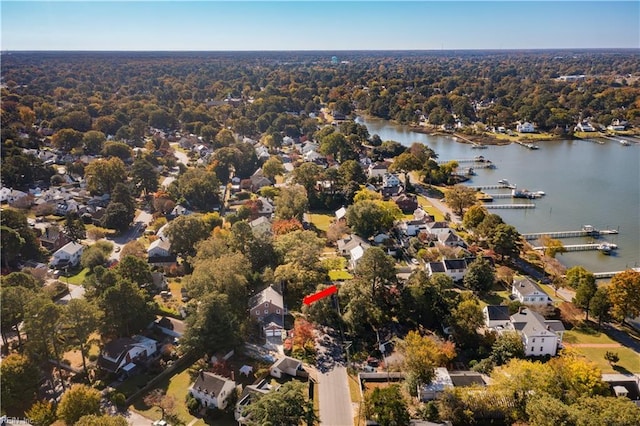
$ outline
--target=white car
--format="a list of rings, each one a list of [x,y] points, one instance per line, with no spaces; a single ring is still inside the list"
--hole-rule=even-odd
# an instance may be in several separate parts
[[[415,265],[418,265],[419,263],[419,261],[415,258],[411,258],[411,263]]]

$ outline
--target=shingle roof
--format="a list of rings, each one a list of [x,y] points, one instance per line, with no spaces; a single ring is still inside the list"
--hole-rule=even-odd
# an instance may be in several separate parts
[[[193,385],[193,389],[204,391],[206,391],[213,396],[217,397],[224,387],[225,383],[231,381],[225,378],[209,372],[200,372],[195,381]]]
[[[527,278],[523,278],[515,281],[513,285],[521,295],[526,296],[538,292],[544,294],[546,293],[534,282]]]
[[[284,304],[283,301],[283,297],[276,289],[270,286],[253,296],[249,301],[250,309],[261,304],[266,301],[268,301],[272,304],[278,307],[283,308]]]
[[[488,318],[490,320],[509,320],[510,318],[508,307],[503,305],[489,305],[486,306]]]

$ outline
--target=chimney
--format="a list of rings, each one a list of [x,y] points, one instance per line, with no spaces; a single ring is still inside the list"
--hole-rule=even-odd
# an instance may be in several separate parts
[[[523,314],[523,310],[526,308],[523,306],[519,306],[518,308],[518,312],[519,314]]]
[[[203,369],[200,369],[199,372],[199,377],[203,379],[204,378],[204,374]]]

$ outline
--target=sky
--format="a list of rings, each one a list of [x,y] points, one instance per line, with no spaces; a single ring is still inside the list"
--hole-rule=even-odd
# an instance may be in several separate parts
[[[640,2],[636,0],[612,1],[406,1],[156,1],[1,1],[1,50],[142,50],[163,51],[316,50],[410,50],[604,48],[640,48]]]

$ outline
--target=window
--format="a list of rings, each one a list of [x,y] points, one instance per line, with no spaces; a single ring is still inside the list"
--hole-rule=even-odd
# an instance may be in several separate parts
[[[541,342],[544,343],[544,338],[543,339],[542,337]]]
[[[280,309],[276,309],[276,314],[280,314]]]
[[[534,347],[531,347],[531,352],[534,352]]]
[[[543,351],[543,347],[541,345],[540,350],[541,353]]]
[[[534,339],[533,337],[532,342],[535,343],[535,338]]]
[[[256,315],[259,315],[261,313],[259,312],[261,311],[257,310],[255,311]]]
[[[264,311],[264,314],[268,314],[269,312],[268,308],[267,310],[266,308]]]

